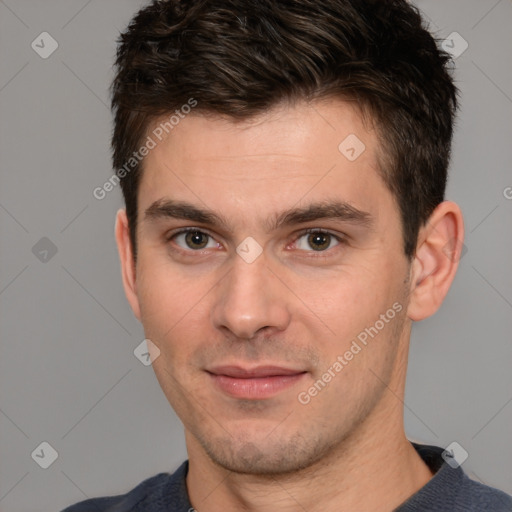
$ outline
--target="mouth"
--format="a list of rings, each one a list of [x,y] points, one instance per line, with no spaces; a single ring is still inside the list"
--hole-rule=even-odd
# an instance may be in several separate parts
[[[272,397],[298,383],[308,373],[307,371],[275,366],[263,366],[252,368],[245,368],[237,366],[219,366],[206,371],[213,381],[215,386],[224,393],[236,398],[252,400],[259,400]]]

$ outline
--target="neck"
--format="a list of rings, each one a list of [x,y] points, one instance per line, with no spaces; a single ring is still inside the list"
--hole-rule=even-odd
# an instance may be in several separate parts
[[[280,475],[261,475],[237,474],[217,465],[205,453],[190,432],[186,431],[187,445],[189,456],[189,471],[187,477],[187,485],[191,503],[198,512],[237,512],[242,509],[251,512],[262,512],[274,508],[277,502],[281,511],[320,510],[324,512],[339,511],[341,502],[344,510],[391,511],[426,484],[433,475],[407,439],[403,430],[402,403],[388,390],[383,399],[373,412],[357,430],[333,448],[328,457],[309,467],[292,474]]]

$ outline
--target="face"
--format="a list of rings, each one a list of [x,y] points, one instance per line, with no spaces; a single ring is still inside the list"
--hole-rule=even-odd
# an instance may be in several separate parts
[[[165,395],[185,425],[187,440],[216,463],[232,471],[257,474],[285,473],[310,466],[345,441],[375,413],[385,394],[383,382],[390,384],[403,364],[403,346],[408,340],[407,301],[409,264],[403,253],[402,231],[397,205],[377,172],[377,139],[375,131],[363,125],[358,110],[338,99],[307,105],[281,106],[247,123],[190,113],[146,156],[139,194],[137,235],[138,253],[133,296],[128,298],[148,337],[160,352],[152,364]]]

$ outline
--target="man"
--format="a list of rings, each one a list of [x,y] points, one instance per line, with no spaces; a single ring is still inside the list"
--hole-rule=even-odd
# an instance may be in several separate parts
[[[112,142],[115,165],[127,208],[117,211],[116,234],[125,291],[132,310],[143,324],[156,376],[168,400],[184,424],[189,459],[173,474],[157,474],[123,496],[89,500],[66,511],[186,511],[211,512],[252,511],[512,511],[512,497],[469,479],[443,448],[410,443],[403,429],[403,400],[411,324],[437,312],[456,274],[464,232],[461,208],[444,197],[457,92],[447,69],[448,59],[424,28],[418,11],[404,0],[287,0],[154,1],[137,14],[119,42],[113,91],[115,124]]]

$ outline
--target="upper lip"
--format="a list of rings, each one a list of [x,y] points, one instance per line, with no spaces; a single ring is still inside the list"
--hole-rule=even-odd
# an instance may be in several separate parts
[[[305,370],[300,370],[276,366],[262,366],[251,368],[245,368],[238,366],[219,366],[206,370],[210,373],[218,375],[223,375],[235,378],[250,378],[275,376],[292,375],[303,373],[305,373]]]

